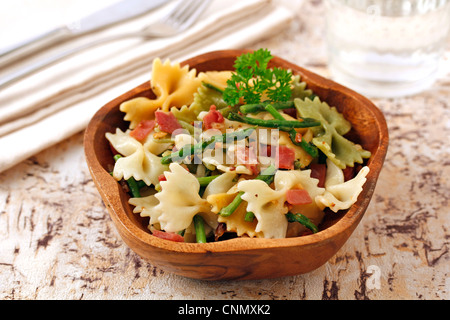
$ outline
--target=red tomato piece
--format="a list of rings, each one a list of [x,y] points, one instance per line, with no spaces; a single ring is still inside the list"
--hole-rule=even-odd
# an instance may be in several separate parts
[[[287,169],[291,170],[294,169],[295,153],[294,149],[281,145],[277,148],[276,160],[276,164],[277,162],[280,169]]]
[[[165,232],[157,230],[153,230],[152,233],[155,236],[159,238],[176,242],[184,242],[184,238],[180,235],[176,233],[170,232]]]
[[[158,180],[161,182],[162,181],[167,181],[167,179],[164,174],[162,174],[158,176]]]
[[[142,120],[137,126],[137,127],[130,132],[130,136],[141,142],[152,132],[155,126],[155,121],[153,120]]]
[[[160,130],[172,134],[175,130],[183,128],[182,127],[172,112],[164,112],[159,110],[154,113],[156,114],[155,115],[156,121],[159,126]]]
[[[286,200],[289,204],[294,205],[303,205],[312,203],[312,200],[308,192],[304,189],[292,189],[287,191],[286,196]]]
[[[215,109],[218,108],[214,105],[211,105],[210,108],[209,112],[204,116],[203,120],[203,124],[206,130],[213,128],[213,123],[222,123],[224,122],[224,118],[220,112]]]
[[[310,176],[319,180],[318,187],[319,187],[323,188],[325,183],[326,175],[326,171],[327,169],[325,164],[319,164],[313,163],[315,164],[310,164],[311,173]]]

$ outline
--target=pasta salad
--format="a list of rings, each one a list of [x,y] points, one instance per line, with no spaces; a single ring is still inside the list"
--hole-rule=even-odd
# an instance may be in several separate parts
[[[130,195],[129,203],[135,213],[148,218],[148,229],[155,236],[173,241],[201,243],[219,241],[236,237],[267,238],[281,238],[303,236],[318,232],[324,215],[350,208],[356,201],[366,180],[369,169],[363,162],[371,156],[370,152],[345,137],[352,126],[337,109],[320,100],[301,78],[289,70],[267,67],[273,57],[267,48],[237,56],[233,70],[200,72],[169,61],[153,60],[151,86],[156,98],[137,97],[122,103],[119,107],[130,126],[124,131],[117,127],[115,132],[105,133],[114,154],[115,162],[111,174],[117,181],[121,181]]]

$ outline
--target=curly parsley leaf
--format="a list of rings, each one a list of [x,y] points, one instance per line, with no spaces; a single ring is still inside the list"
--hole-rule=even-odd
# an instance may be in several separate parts
[[[237,58],[234,65],[235,71],[227,82],[227,88],[224,89],[223,98],[229,105],[238,105],[242,98],[248,104],[260,103],[264,93],[273,101],[287,101],[291,97],[291,93],[292,72],[279,68],[268,69],[268,64],[273,57],[268,49],[260,49],[254,52],[243,54]]]

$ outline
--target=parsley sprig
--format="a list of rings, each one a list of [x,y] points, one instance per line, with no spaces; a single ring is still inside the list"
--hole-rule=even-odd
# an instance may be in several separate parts
[[[268,68],[269,62],[273,57],[268,49],[260,49],[250,53],[243,54],[237,58],[234,65],[235,71],[227,82],[227,86],[223,93],[223,98],[229,105],[233,106],[240,103],[241,97],[247,105],[261,102],[262,94],[266,94],[269,99],[275,102],[289,101],[292,93],[291,89],[292,73],[286,69],[276,68]]]

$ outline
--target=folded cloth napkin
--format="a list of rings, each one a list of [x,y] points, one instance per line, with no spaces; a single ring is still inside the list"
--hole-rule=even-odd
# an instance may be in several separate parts
[[[287,28],[292,16],[290,11],[276,2],[268,0],[214,0],[196,24],[181,34],[168,38],[146,40],[138,38],[130,38],[102,45],[82,52],[18,82],[0,91],[0,168],[0,172],[57,143],[84,129],[95,112],[103,105],[117,96],[150,79],[152,60],[157,57],[178,61],[209,51],[227,49],[243,48],[254,42],[279,32],[283,28]],[[51,48],[32,58],[35,60],[111,34],[136,31],[144,27],[161,12],[157,10],[151,13],[121,24]],[[21,61],[15,65],[10,66],[7,71],[12,71],[25,65],[31,61]]]

